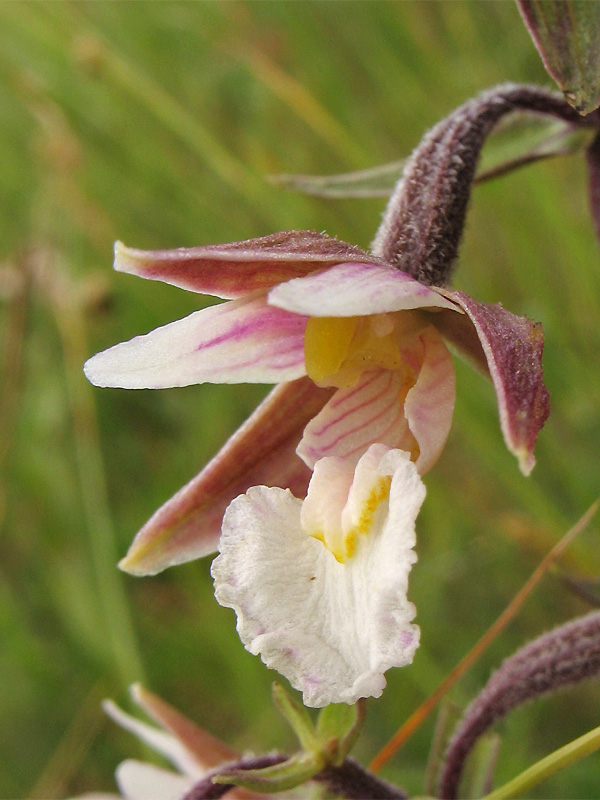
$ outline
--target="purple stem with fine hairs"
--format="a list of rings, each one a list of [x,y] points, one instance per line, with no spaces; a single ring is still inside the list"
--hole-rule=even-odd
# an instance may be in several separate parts
[[[372,246],[373,253],[426,284],[440,286],[448,284],[463,232],[468,202],[481,150],[487,136],[502,117],[514,111],[527,111],[556,117],[577,127],[598,127],[599,116],[595,113],[582,118],[560,95],[535,87],[508,84],[494,88],[467,102],[435,126],[424,138],[412,155],[390,200]]]
[[[467,709],[452,738],[444,758],[444,764],[440,780],[439,797],[452,800],[458,796],[459,785],[466,759],[477,739],[497,721],[513,709],[539,696],[599,675],[600,671],[600,612],[595,611],[583,617],[556,628],[525,646],[501,665],[478,696]]]

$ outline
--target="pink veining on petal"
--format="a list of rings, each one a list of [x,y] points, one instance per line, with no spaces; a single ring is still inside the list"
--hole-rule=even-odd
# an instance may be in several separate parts
[[[436,323],[441,333],[477,364],[484,364],[488,369],[496,391],[501,425],[507,448],[517,456],[521,470],[526,475],[530,473],[535,463],[533,451],[537,437],[549,414],[549,396],[543,381],[542,357],[543,351],[543,331],[541,325],[526,317],[514,315],[497,304],[480,303],[458,291],[446,292],[448,297],[460,304],[466,313],[461,319],[456,314],[451,321],[443,313]]]
[[[268,294],[268,303],[292,312],[310,316],[353,317],[420,308],[443,308],[458,311],[457,306],[445,297],[404,273],[389,266],[362,261],[342,263],[318,273],[294,279],[276,286]]]
[[[295,452],[305,426],[321,409],[334,390],[317,388],[307,377],[276,387],[250,417],[203,470],[155,513],[139,532],[120,566],[128,572],[138,575],[155,574],[169,567],[214,553],[218,545],[223,514],[232,499],[254,485],[289,487],[297,497],[304,497],[311,473]]]
[[[240,297],[258,290],[265,290],[284,281],[349,260],[359,259],[374,263],[382,263],[358,248],[337,240],[324,234],[311,231],[287,231],[240,242],[169,250],[146,251],[127,247],[119,241],[115,245],[114,269],[144,278],[161,281],[195,292],[226,298]]]
[[[321,447],[321,452],[325,455],[330,455],[332,450],[339,449],[340,442],[344,439],[351,437],[358,431],[371,428],[393,409],[397,411],[395,417],[385,430],[380,433],[382,437],[393,426],[402,412],[397,396],[392,392],[390,398],[390,390],[394,382],[395,372],[379,370],[373,372],[373,378],[380,378],[385,375],[386,384],[377,395],[366,400],[358,405],[349,407],[346,401],[354,396],[356,392],[351,392],[345,397],[334,397],[330,402],[332,408],[346,405],[346,410],[341,412],[336,418],[330,418],[319,430],[315,430],[315,436],[322,437],[329,433],[334,426],[338,429],[337,435],[333,432],[333,438],[329,440],[328,444]],[[347,418],[358,415],[366,407],[373,415],[354,423]],[[350,456],[362,448],[362,443],[355,448],[346,452],[344,456]],[[383,398],[386,404],[382,408],[376,403]],[[363,387],[370,384],[372,380],[367,380]],[[370,373],[365,373],[367,378]],[[349,427],[352,423],[355,427]]]
[[[415,462],[420,474],[425,474],[437,461],[443,449],[451,427],[456,393],[454,368],[450,354],[438,331],[429,324],[419,332],[401,351],[404,361],[417,367],[415,385],[408,391],[404,405],[404,411],[409,428],[419,447],[419,454]]]
[[[378,442],[406,450],[406,438],[408,427],[404,417],[402,400],[403,378],[399,371],[376,369],[364,373],[356,386],[349,389],[339,389],[323,409],[306,427],[297,451],[301,458],[312,468],[318,459],[326,455],[347,458],[356,462],[372,443]]]
[[[300,377],[304,372],[304,334],[307,318],[266,305],[264,296],[254,296],[212,306],[126,342],[117,345],[91,358],[84,367],[88,379],[96,385],[129,388],[161,388],[207,382],[236,383],[245,382],[276,383]]]

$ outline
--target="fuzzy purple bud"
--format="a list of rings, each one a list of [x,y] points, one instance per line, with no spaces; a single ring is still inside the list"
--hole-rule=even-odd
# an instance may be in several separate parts
[[[444,765],[441,776],[439,797],[452,799],[458,796],[459,785],[466,759],[477,739],[497,721],[513,709],[542,695],[596,676],[600,673],[600,611],[592,613],[555,629],[535,640],[504,661],[475,700],[471,703],[452,738],[444,759]]]

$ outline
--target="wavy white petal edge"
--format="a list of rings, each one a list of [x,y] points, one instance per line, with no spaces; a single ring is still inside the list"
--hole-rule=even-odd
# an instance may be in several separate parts
[[[340,458],[326,458],[316,463],[305,505],[288,490],[256,486],[230,503],[224,518],[220,551],[212,566],[217,602],[236,611],[238,633],[247,649],[286,677],[294,687],[302,692],[305,705],[315,707],[342,702],[353,704],[361,697],[380,696],[386,684],[384,674],[388,668],[410,664],[419,643],[419,628],[412,623],[416,608],[407,598],[408,577],[415,558],[415,521],[425,496],[425,488],[408,453],[374,443],[357,463]],[[333,554],[337,541],[356,533],[352,553],[342,562]],[[388,486],[390,491],[376,495],[380,485]],[[314,537],[324,533],[324,542]]]

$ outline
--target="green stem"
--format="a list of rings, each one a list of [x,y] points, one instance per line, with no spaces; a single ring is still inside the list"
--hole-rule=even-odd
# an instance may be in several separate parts
[[[485,796],[482,800],[509,800],[523,795],[535,786],[554,774],[600,748],[600,726],[599,726],[550,754],[528,768],[515,778]]]

